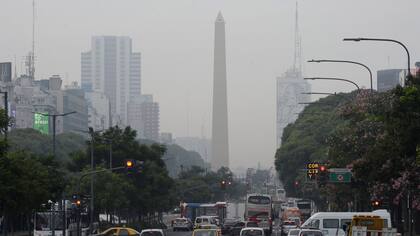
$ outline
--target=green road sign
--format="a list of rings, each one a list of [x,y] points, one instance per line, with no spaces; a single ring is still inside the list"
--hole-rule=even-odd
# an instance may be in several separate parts
[[[348,170],[335,170],[331,169],[330,171],[329,178],[329,182],[336,183],[350,183],[351,181],[352,173]]]
[[[33,128],[36,130],[37,130],[43,134],[49,134],[49,117],[41,114],[39,113],[35,113],[34,116],[34,124]]]

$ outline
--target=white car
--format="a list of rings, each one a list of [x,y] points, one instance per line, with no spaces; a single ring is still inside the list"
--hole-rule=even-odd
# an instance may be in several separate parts
[[[300,230],[301,229],[290,229],[287,235],[288,236],[299,236]]]
[[[173,231],[181,230],[185,230],[189,231],[193,229],[193,225],[191,221],[187,218],[178,218],[174,220],[173,223],[172,228],[173,226]]]
[[[255,227],[245,227],[247,228],[243,228],[240,232],[240,236],[264,236],[265,234],[264,235],[264,230],[263,228]]]
[[[292,229],[296,229],[297,227],[297,226],[295,221],[284,221],[281,228],[281,234],[284,235],[288,235],[289,231]]]
[[[140,236],[165,236],[165,234],[163,230],[161,229],[145,229],[141,231]]]

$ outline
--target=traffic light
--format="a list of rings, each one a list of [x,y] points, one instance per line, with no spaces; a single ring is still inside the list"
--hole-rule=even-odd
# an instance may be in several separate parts
[[[294,184],[296,188],[299,186],[299,181],[295,181]]]
[[[128,171],[137,172],[135,171],[139,172],[143,169],[143,165],[144,163],[145,162],[132,159],[126,159],[124,165],[125,165],[125,169]]]
[[[323,164],[320,164],[318,168],[317,181],[318,179],[318,186],[323,187],[329,180],[329,173],[327,165]]]
[[[372,207],[377,208],[381,206],[381,201],[379,200],[375,200],[371,202],[372,206]]]
[[[324,173],[328,170],[327,169],[326,165],[320,165],[319,168],[319,173]]]
[[[134,162],[136,161],[129,159],[125,161],[125,165],[127,169],[130,169],[134,167]]]
[[[223,179],[220,183],[220,185],[221,189],[225,189],[226,187],[226,181],[224,180]]]

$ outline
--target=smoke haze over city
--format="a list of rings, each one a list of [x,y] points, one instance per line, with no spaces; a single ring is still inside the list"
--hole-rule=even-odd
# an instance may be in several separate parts
[[[232,168],[257,166],[258,161],[265,167],[272,167],[276,145],[276,78],[293,66],[295,14],[296,0],[269,0],[265,1],[245,0],[209,0],[205,1],[189,0],[74,0],[70,1],[36,0],[35,31],[36,79],[46,79],[55,74],[61,75],[65,85],[77,80],[80,84],[80,53],[90,50],[92,36],[110,35],[127,36],[132,39],[133,51],[142,53],[142,94],[152,94],[160,106],[160,132],[171,132],[175,137],[194,136],[211,138],[214,22],[219,11],[223,13],[226,25],[227,87],[229,121],[230,164]],[[325,0],[298,0],[300,33],[302,38],[303,60],[303,74],[307,76],[341,77],[351,79],[367,89],[370,85],[367,72],[355,66],[338,64],[312,65],[304,61],[312,59],[334,59],[357,60],[369,65],[374,72],[374,89],[376,85],[376,70],[406,67],[406,56],[399,46],[387,43],[353,42],[342,42],[344,37],[368,37],[372,36],[394,38],[404,42],[410,49],[413,63],[419,60],[420,45],[417,38],[420,33],[418,14],[420,2],[416,0],[361,0],[347,1]],[[0,26],[2,33],[0,40],[1,61],[16,62],[18,74],[24,73],[24,57],[32,48],[32,0],[2,0],[0,10]],[[348,92],[354,89],[351,85],[325,81],[311,82],[313,92]]]

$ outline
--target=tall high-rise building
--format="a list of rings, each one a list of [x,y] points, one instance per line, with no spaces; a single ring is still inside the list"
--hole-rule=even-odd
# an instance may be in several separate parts
[[[213,102],[212,125],[212,159],[211,166],[213,170],[217,170],[222,167],[229,167],[229,153],[228,130],[228,119],[227,96],[227,86],[226,59],[225,36],[225,22],[221,12],[219,12],[215,22],[214,54],[213,88]]]
[[[403,85],[403,81],[401,81],[401,76],[399,75],[405,70],[401,69],[388,69],[384,70],[378,70],[377,73],[377,91],[380,92],[384,92],[390,90],[394,88],[398,85]],[[404,77],[402,77],[403,80],[405,76]]]
[[[87,92],[95,91],[104,93],[109,100],[112,114],[111,120],[113,125],[127,125],[127,108],[129,101],[136,98],[141,95],[141,53],[132,53],[132,43],[131,38],[127,37],[107,36],[93,36],[91,44],[91,51],[81,53],[81,76],[82,88]]]
[[[299,33],[298,22],[298,10],[296,2],[295,37],[295,45],[294,66],[281,76],[277,78],[277,119],[276,123],[277,139],[277,147],[280,147],[284,128],[289,124],[294,122],[297,118],[299,113],[303,110],[305,105],[300,103],[305,103],[310,102],[310,95],[302,93],[310,92],[310,84],[303,79],[302,72],[301,38]]]

